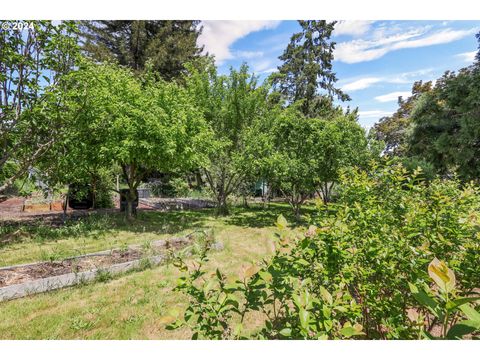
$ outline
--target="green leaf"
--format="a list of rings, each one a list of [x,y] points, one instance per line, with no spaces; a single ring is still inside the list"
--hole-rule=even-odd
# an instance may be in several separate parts
[[[463,304],[459,306],[460,309],[465,315],[469,320],[474,321],[480,323],[480,313],[474,309],[474,308],[467,304]]]
[[[288,228],[288,223],[284,216],[283,215],[279,215],[276,222],[276,225],[279,230],[284,230]]]
[[[362,328],[360,324],[356,324],[353,326],[349,323],[351,322],[346,322],[344,325],[344,326],[340,331],[341,334],[346,337],[349,338],[353,336],[356,336],[363,335]]]
[[[295,263],[305,266],[309,266],[310,264],[309,262],[304,259],[301,258],[297,260],[296,259]]]
[[[326,331],[330,331],[333,327],[333,323],[332,320],[325,320],[324,323],[325,329]]]
[[[480,297],[468,297],[464,298],[461,298],[449,301],[447,304],[448,311],[456,308],[460,306],[461,305],[473,302],[480,300]]]
[[[291,328],[286,328],[282,329],[279,333],[283,336],[286,337],[290,337],[292,332]]]
[[[470,322],[466,321],[464,322],[460,322],[451,327],[448,332],[446,337],[449,339],[462,339],[462,337],[471,333],[479,329],[479,327],[474,325],[480,325],[474,322]]]
[[[272,274],[269,272],[264,271],[260,271],[259,274],[260,278],[264,280],[267,283],[271,282],[272,278]]]
[[[415,299],[422,305],[426,307],[431,311],[434,316],[440,317],[439,310],[439,306],[437,302],[432,298],[424,291],[419,289],[413,284],[409,283],[410,290]]]
[[[309,323],[310,315],[308,311],[304,309],[300,309],[299,314],[300,323],[303,329],[308,329],[309,325]]]
[[[327,303],[331,305],[333,303],[333,299],[332,295],[328,292],[328,290],[322,286],[320,288],[320,292],[321,296]]]

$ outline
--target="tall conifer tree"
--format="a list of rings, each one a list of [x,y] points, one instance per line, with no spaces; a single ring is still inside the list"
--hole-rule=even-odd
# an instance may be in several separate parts
[[[197,45],[197,39],[201,32],[198,21],[175,20],[159,21],[130,20],[126,21],[120,20],[104,20],[100,21],[82,21],[83,45],[83,50],[90,56],[96,60],[102,61],[112,59],[118,60],[119,64],[131,67],[135,72],[143,72],[147,62],[151,60],[154,70],[158,72],[162,78],[168,81],[180,77],[184,70],[184,64],[200,56],[203,49]]]

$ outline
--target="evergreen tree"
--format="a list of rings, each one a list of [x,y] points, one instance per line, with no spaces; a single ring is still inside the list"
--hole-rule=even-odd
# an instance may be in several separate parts
[[[417,101],[422,94],[432,91],[432,81],[425,82],[417,81],[412,85],[412,95],[406,99],[399,97],[398,102],[398,108],[396,112],[390,116],[381,118],[378,123],[375,124],[371,131],[370,136],[385,143],[384,153],[393,156],[405,156],[406,154],[408,143],[407,138],[408,132],[411,127],[411,113]]]
[[[197,39],[201,32],[198,21],[173,21],[115,20],[104,20],[100,21],[82,21],[83,50],[95,60],[103,61],[115,59],[119,64],[128,66],[137,72],[143,71],[148,60],[152,63],[153,69],[159,73],[162,78],[168,81],[179,77],[184,72],[184,64],[199,57],[203,49],[196,44]]]
[[[299,21],[302,31],[293,35],[286,49],[279,59],[283,61],[282,65],[278,67],[278,72],[273,75],[273,84],[289,103],[301,101],[301,110],[306,117],[314,117],[324,115],[325,109],[330,109],[334,96],[343,101],[350,100],[349,96],[334,86],[337,80],[333,69],[333,65],[335,42],[330,40],[331,35],[334,28],[335,22],[328,22],[324,20],[310,20],[308,21]],[[319,89],[326,90],[324,94],[319,93]]]
[[[460,70],[456,73],[447,71],[442,78],[438,79],[432,91],[424,94],[417,101],[411,115],[413,127],[409,140],[408,155],[430,163],[438,174],[449,176],[456,172],[463,180],[478,180],[480,176],[480,113],[479,109],[480,99],[480,70],[475,65]]]
[[[479,42],[478,50],[475,58],[477,66],[478,65],[480,65],[480,32],[476,34],[477,41]]]

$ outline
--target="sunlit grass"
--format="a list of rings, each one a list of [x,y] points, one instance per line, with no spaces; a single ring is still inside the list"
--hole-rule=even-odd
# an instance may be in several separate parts
[[[189,338],[191,334],[185,329],[166,331],[163,318],[183,309],[186,305],[186,300],[181,294],[172,291],[179,274],[172,265],[163,265],[158,267],[125,275],[103,283],[95,283],[31,296],[26,298],[0,303],[0,338],[7,339],[171,339]],[[281,213],[293,220],[290,209],[285,204],[275,204],[266,209],[258,205],[249,209],[235,208],[229,217],[217,218],[212,210],[164,213],[154,212],[144,212],[132,223],[127,223],[119,216],[114,217],[115,226],[103,233],[87,232],[78,237],[68,236],[64,238],[46,239],[39,245],[31,239],[5,246],[1,251],[7,264],[41,260],[41,251],[61,248],[65,254],[74,254],[79,248],[84,252],[103,250],[125,243],[141,243],[146,240],[152,240],[167,236],[175,236],[197,229],[213,229],[215,240],[224,243],[224,250],[212,253],[208,268],[213,269],[218,267],[231,278],[239,277],[243,266],[259,261],[273,252],[274,246],[275,219]],[[253,324],[259,319],[252,319]],[[170,225],[171,229],[164,229]]]

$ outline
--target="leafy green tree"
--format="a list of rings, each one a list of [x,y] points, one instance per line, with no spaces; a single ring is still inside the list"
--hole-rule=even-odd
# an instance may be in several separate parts
[[[263,87],[258,87],[256,78],[248,73],[248,67],[243,64],[239,70],[230,69],[230,75],[219,75],[216,69],[212,63],[208,63],[204,72],[190,67],[191,73],[186,79],[188,92],[198,106],[212,130],[215,138],[209,145],[207,150],[209,161],[202,169],[210,189],[214,196],[219,214],[224,215],[228,214],[227,198],[240,186],[253,166],[248,160],[247,154],[251,154],[248,140],[246,136],[250,127],[257,121],[261,121],[268,110],[265,105],[267,90]]]
[[[412,87],[412,95],[406,99],[399,97],[398,102],[398,108],[396,112],[390,116],[381,118],[378,123],[375,124],[371,131],[370,136],[385,143],[384,155],[395,156],[405,157],[408,146],[408,137],[411,126],[411,113],[417,101],[422,94],[432,91],[432,83],[431,81],[423,83],[422,81],[416,81]]]
[[[474,65],[456,72],[446,72],[442,78],[438,79],[432,91],[425,94],[418,100],[412,114],[413,127],[409,142],[408,155],[422,160],[433,165],[437,173],[448,176],[456,173],[465,180],[477,180],[480,176],[480,128],[479,115],[480,93],[480,69]]]
[[[86,61],[79,70],[69,75],[69,81],[76,86],[66,95],[69,111],[76,121],[72,121],[71,144],[76,149],[73,153],[65,152],[65,164],[74,164],[87,170],[97,167],[105,168],[116,166],[120,168],[129,189],[127,196],[127,214],[130,219],[132,213],[132,204],[136,197],[136,191],[146,173],[152,170],[169,172],[191,168],[200,160],[199,144],[207,142],[207,129],[201,113],[191,102],[186,91],[173,83],[168,83],[162,80],[156,81],[149,70],[140,81],[129,69],[106,63],[97,65]]]
[[[83,49],[88,55],[99,61],[110,60],[116,60],[119,64],[127,66],[138,72],[143,71],[148,61],[153,65],[153,69],[159,73],[162,78],[168,81],[180,77],[185,71],[184,65],[199,57],[203,48],[197,46],[197,39],[201,31],[199,21],[171,20],[154,21],[146,20],[103,20],[99,21],[82,21]]]
[[[338,180],[340,170],[344,167],[365,163],[368,158],[368,145],[364,130],[356,122],[356,117],[354,113],[345,115],[339,108],[335,117],[325,119],[313,118],[309,119],[304,116],[300,110],[294,106],[284,109],[279,106],[270,118],[259,125],[262,129],[256,129],[251,133],[256,145],[264,141],[265,145],[259,145],[265,150],[257,167],[261,169],[272,186],[279,190],[288,200],[298,219],[301,207],[307,199],[319,191],[325,203],[330,200],[332,188]],[[265,133],[264,137],[255,135]]]
[[[70,71],[75,64],[79,54],[76,35],[77,31],[75,23],[67,21],[55,25],[49,21],[34,21],[33,27],[23,31],[9,30],[0,30],[0,173],[6,173],[2,170],[9,162],[11,171],[7,171],[5,178],[1,179],[0,193],[7,188],[31,167],[57,142],[62,142],[65,122],[63,116],[64,110],[58,100],[58,94],[65,90],[65,85],[62,81],[62,76]]]
[[[331,109],[333,98],[336,97],[342,101],[349,100],[349,96],[334,86],[337,79],[333,69],[333,65],[335,42],[330,40],[336,22],[328,22],[324,20],[310,20],[308,21],[299,21],[302,30],[292,36],[290,42],[284,52],[279,58],[284,63],[278,67],[278,72],[273,74],[272,80],[277,89],[289,103],[301,102],[301,112],[308,117],[315,117],[322,116]],[[327,93],[321,94],[319,90],[323,90]]]

